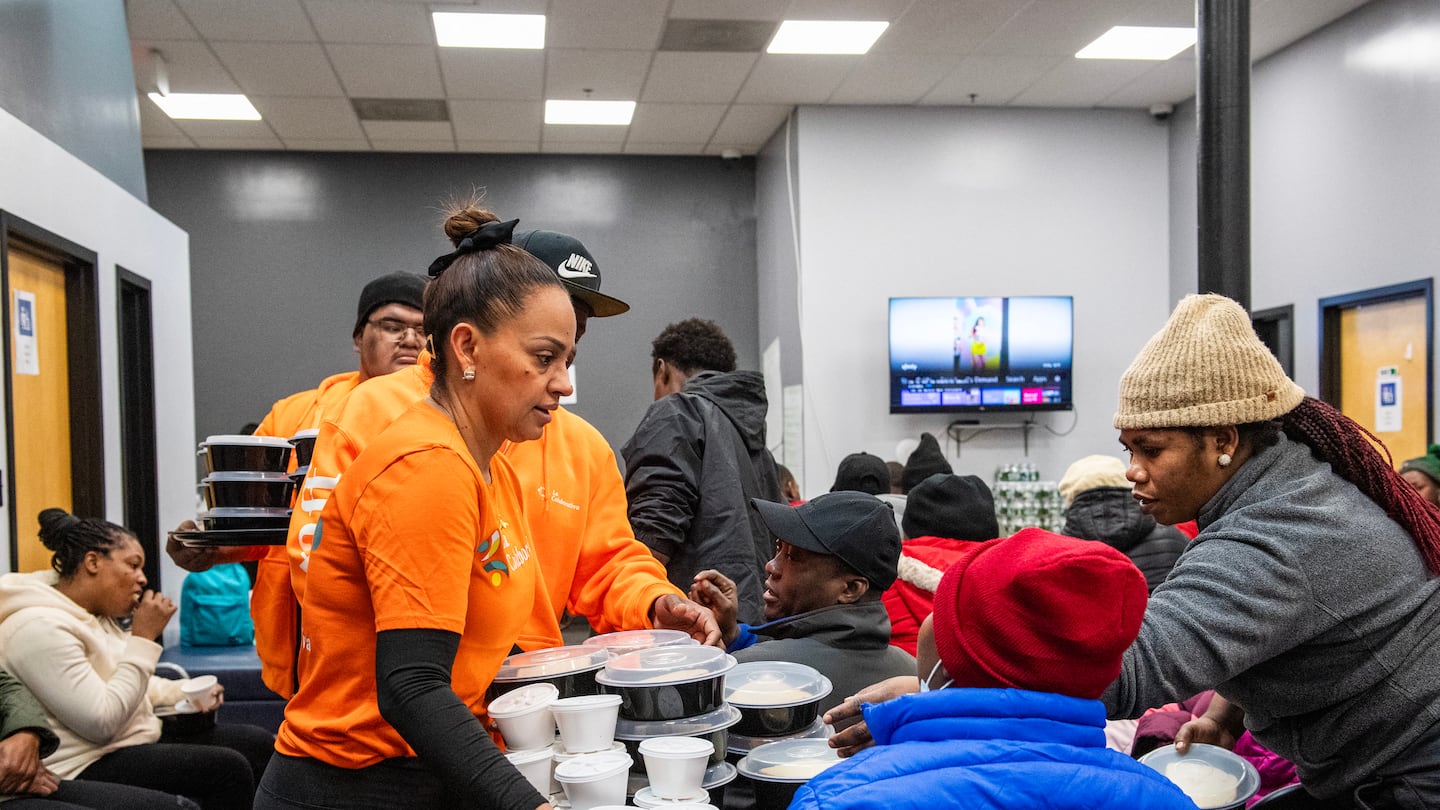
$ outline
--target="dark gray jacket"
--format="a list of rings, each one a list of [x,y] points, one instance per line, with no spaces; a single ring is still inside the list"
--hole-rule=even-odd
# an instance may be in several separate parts
[[[733,653],[738,661],[787,661],[811,666],[831,680],[834,690],[821,701],[821,712],[827,711],[862,689],[891,677],[916,674],[916,660],[905,651],[890,645],[891,623],[883,603],[877,600],[858,604],[830,606],[750,628],[759,638],[758,643]]]
[[[1374,773],[1404,768],[1418,753],[1404,751],[1440,719],[1440,580],[1431,577],[1411,537],[1370,499],[1315,458],[1305,445],[1284,439],[1247,461],[1199,513],[1200,532],[1149,601],[1138,639],[1125,654],[1121,674],[1103,696],[1111,717],[1138,717],[1145,709],[1185,698],[1211,687],[1246,711],[1246,725],[1260,743],[1293,762],[1306,788],[1322,799],[1347,793]]]
[[[1151,517],[1142,512],[1129,487],[1098,487],[1079,493],[1065,512],[1064,534],[1075,538],[1101,541],[1126,554],[1143,573],[1151,593],[1164,580],[1189,542],[1189,538],[1173,527],[1160,525]]]
[[[739,594],[738,618],[747,623],[762,621],[763,566],[773,555],[773,539],[749,501],[751,496],[781,502],[776,465],[765,444],[766,399],[762,374],[752,371],[720,372],[706,371],[692,377],[681,391],[661,398],[650,406],[633,436],[622,448],[630,521],[636,537],[653,550],[668,556],[667,573],[671,582],[687,593],[697,572],[713,567],[735,581]]]

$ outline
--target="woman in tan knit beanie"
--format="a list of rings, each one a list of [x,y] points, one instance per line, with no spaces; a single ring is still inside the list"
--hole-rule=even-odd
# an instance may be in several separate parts
[[[1112,717],[1137,717],[1144,709],[1215,688],[1222,697],[1205,717],[1182,728],[1180,741],[1230,744],[1247,726],[1258,741],[1292,761],[1317,807],[1440,808],[1440,578],[1440,515],[1406,484],[1376,449],[1368,432],[1330,406],[1304,395],[1257,337],[1246,312],[1232,300],[1216,295],[1187,296],[1122,376],[1115,425],[1132,460],[1126,474],[1144,511],[1166,525],[1197,519],[1201,530],[1149,603],[1140,635],[1125,657],[1121,674],[1103,698]]]

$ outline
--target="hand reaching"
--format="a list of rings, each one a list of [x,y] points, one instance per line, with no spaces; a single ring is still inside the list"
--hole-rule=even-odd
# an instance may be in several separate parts
[[[861,705],[868,703],[881,703],[899,696],[919,691],[919,679],[914,676],[897,676],[867,687],[848,697],[839,705],[826,712],[823,719],[826,724],[834,726],[862,716]],[[830,737],[829,746],[837,749],[840,757],[848,757],[874,744],[867,725],[863,719]]]
[[[668,594],[655,600],[651,609],[653,627],[660,629],[678,630],[686,633],[703,645],[722,647],[721,632],[714,614],[707,608],[697,603],[672,594]]]
[[[738,634],[738,590],[734,582],[717,570],[707,569],[696,574],[690,592],[690,599],[713,612],[724,646],[733,643]]]

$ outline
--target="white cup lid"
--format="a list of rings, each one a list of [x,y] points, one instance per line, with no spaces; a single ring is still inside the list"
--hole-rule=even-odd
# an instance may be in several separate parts
[[[529,713],[553,704],[558,698],[558,688],[549,683],[535,683],[510,691],[493,700],[487,707],[487,711],[492,718],[502,719]]]
[[[554,752],[552,745],[537,749],[513,750],[505,753],[506,758],[514,765],[524,765],[542,760],[552,760]]]
[[[555,767],[555,778],[562,783],[583,783],[597,781],[625,773],[634,764],[630,756],[619,752],[608,751],[582,755],[561,763]]]
[[[611,694],[596,694],[570,697],[556,700],[550,706],[552,712],[582,712],[602,708],[619,707],[623,701],[619,695]]]
[[[238,435],[215,435],[207,436],[206,440],[200,444],[201,448],[215,445],[241,445],[290,448],[291,444],[288,439],[276,437],[247,435],[240,434]]]
[[[714,744],[709,740],[691,737],[661,737],[641,740],[637,748],[643,756],[651,756],[667,759],[687,759],[700,756],[709,757],[714,753]]]

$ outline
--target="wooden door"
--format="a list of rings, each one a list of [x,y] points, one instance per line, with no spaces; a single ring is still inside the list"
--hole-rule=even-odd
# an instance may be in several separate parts
[[[1339,311],[1340,410],[1379,437],[1388,449],[1396,466],[1407,459],[1423,455],[1428,446],[1429,384],[1427,301],[1422,295],[1377,303],[1364,303]]]
[[[15,570],[30,571],[47,568],[52,554],[38,541],[38,512],[47,507],[73,508],[70,377],[65,270],[61,264],[12,244],[8,257],[8,299],[11,318],[11,348],[10,383],[12,420],[14,509]]]

